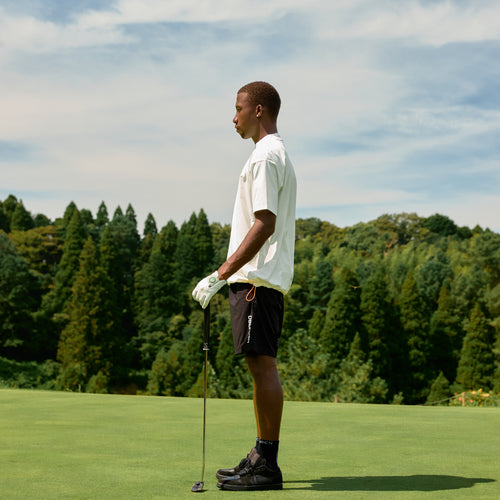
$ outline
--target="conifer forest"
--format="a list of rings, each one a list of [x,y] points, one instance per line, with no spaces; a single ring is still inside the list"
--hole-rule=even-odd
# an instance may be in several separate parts
[[[427,217],[405,213],[382,215],[369,222],[343,228],[316,218],[296,220],[295,276],[292,288],[285,299],[285,317],[278,361],[285,396],[287,400],[419,404],[443,399],[462,391],[500,392],[500,235],[488,229],[459,227],[449,217],[438,214]],[[172,220],[160,229],[150,213],[141,232],[131,204],[124,213],[119,206],[111,214],[103,201],[95,215],[71,202],[61,217],[53,221],[42,214],[33,215],[13,194],[0,202],[0,386],[90,392],[200,397],[203,393],[203,311],[190,293],[199,280],[216,269],[225,260],[231,227],[210,221],[201,209],[178,227]],[[252,384],[242,358],[233,355],[227,286],[212,299],[209,362],[209,396],[224,398],[252,398]]]

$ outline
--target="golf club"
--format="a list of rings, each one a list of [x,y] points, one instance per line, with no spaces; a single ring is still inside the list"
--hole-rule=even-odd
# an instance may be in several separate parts
[[[201,481],[196,482],[191,489],[192,492],[202,492],[204,485],[205,456],[205,447],[206,425],[206,410],[207,388],[207,376],[208,354],[209,347],[210,325],[210,304],[208,304],[204,311],[204,327],[203,350],[205,352],[204,367],[204,387],[203,391],[204,405],[203,419],[202,456],[202,468]]]

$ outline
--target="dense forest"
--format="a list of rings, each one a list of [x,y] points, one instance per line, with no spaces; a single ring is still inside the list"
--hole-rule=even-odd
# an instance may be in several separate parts
[[[487,229],[459,227],[448,217],[437,214],[426,218],[404,213],[381,216],[372,221],[342,228],[316,218],[296,220],[295,280],[286,299],[285,320],[278,361],[286,399],[295,400],[418,404],[442,399],[466,390],[500,393],[500,235]],[[197,281],[215,269],[225,260],[231,227],[210,221],[202,209],[179,227],[171,220],[160,230],[149,213],[141,237],[132,205],[124,213],[119,206],[110,217],[104,201],[95,215],[70,203],[61,218],[53,221],[42,214],[32,215],[13,194],[0,203],[0,386],[40,388],[77,391],[182,396],[200,396],[203,387],[202,310],[190,295]],[[242,358],[233,356],[227,287],[212,299],[212,335],[209,354],[209,388],[211,397],[251,398],[252,386]]]

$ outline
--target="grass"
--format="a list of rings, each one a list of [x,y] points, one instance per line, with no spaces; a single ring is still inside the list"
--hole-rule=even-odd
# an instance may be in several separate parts
[[[281,438],[280,461],[285,481],[284,491],[245,493],[218,491],[214,474],[217,468],[232,466],[250,449],[255,438],[251,400],[208,400],[205,491],[199,494],[204,499],[260,497],[264,498],[413,499],[500,498],[500,408],[420,407],[286,402]],[[203,401],[199,399],[84,394],[19,390],[0,390],[0,499],[168,499],[196,498],[190,489],[201,478]]]

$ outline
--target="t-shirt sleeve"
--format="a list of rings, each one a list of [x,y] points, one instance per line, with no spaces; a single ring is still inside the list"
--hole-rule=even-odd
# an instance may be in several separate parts
[[[252,171],[252,205],[254,213],[261,210],[268,210],[277,215],[278,210],[279,178],[276,164],[268,159],[254,163]]]

